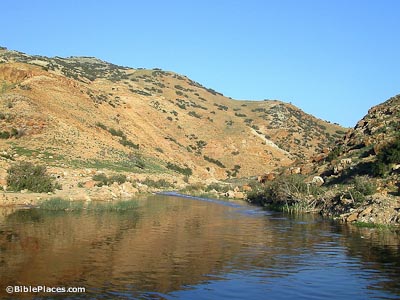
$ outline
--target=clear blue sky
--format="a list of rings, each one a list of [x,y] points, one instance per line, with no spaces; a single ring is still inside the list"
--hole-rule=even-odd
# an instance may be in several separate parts
[[[152,0],[145,1],[59,0],[2,0],[1,4],[0,33],[0,45],[31,54],[50,56],[93,56],[117,64],[132,67],[159,68],[177,72],[235,99],[257,100],[266,99],[277,99],[294,104],[305,111],[323,119],[351,127],[366,114],[370,107],[400,93],[400,0],[390,0],[204,0],[200,1]]]

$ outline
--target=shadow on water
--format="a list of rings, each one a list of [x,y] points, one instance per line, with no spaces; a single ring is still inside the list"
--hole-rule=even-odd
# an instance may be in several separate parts
[[[18,284],[57,286],[85,286],[89,293],[69,295],[69,299],[104,299],[173,299],[200,298],[225,299],[264,298],[267,291],[272,298],[292,298],[290,292],[295,292],[298,299],[307,299],[311,295],[318,299],[329,297],[334,289],[338,289],[342,297],[350,296],[354,299],[363,299],[375,291],[377,296],[400,295],[399,248],[399,237],[398,232],[353,227],[322,219],[315,215],[292,216],[268,211],[242,203],[168,194],[151,196],[140,204],[138,209],[124,213],[110,212],[49,212],[37,210],[0,210],[0,297],[7,298],[3,286]],[[46,294],[39,298],[57,298]]]

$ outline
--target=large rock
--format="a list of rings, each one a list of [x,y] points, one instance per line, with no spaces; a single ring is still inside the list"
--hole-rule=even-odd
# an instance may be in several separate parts
[[[232,199],[235,198],[235,192],[231,190],[229,190],[229,191],[225,193],[225,196]]]
[[[234,194],[234,198],[239,199],[245,199],[245,193],[241,192],[235,192]]]
[[[85,188],[90,189],[94,187],[95,187],[97,182],[93,180],[88,180],[90,181],[86,181],[83,185]]]
[[[353,222],[357,220],[358,218],[358,214],[359,216],[358,212],[355,212],[351,214],[348,216],[347,215],[346,221],[349,222]]]
[[[243,185],[242,188],[243,191],[248,192],[252,191],[252,189],[250,185]]]
[[[139,190],[131,185],[133,184],[129,182],[126,182],[120,185],[120,187],[121,191],[127,193],[133,194],[138,193]]]
[[[311,183],[318,186],[322,186],[320,185],[324,184],[324,179],[322,177],[318,176],[314,176],[311,182],[313,182]]]

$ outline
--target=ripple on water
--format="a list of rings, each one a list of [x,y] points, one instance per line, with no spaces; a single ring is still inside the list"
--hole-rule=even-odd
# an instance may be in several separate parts
[[[348,299],[399,298],[400,293],[399,248],[389,244],[399,239],[395,235],[385,234],[381,239],[378,232],[361,232],[312,215],[296,216],[266,211],[260,208],[232,202],[186,196],[182,197],[156,195],[143,202],[135,213],[72,214],[66,213],[56,214],[36,213],[34,217],[30,213],[12,214],[2,219],[0,239],[0,262],[4,261],[0,269],[0,282],[38,283],[50,286],[61,282],[67,285],[85,284],[89,292],[85,295],[74,294],[71,299],[304,299]]]

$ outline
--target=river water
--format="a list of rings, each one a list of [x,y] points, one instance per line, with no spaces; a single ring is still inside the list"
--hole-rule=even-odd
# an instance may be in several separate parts
[[[400,237],[398,232],[379,229],[359,228],[322,219],[314,215],[295,216],[266,211],[243,203],[227,202],[162,195],[156,195],[140,201],[138,210],[121,213],[111,212],[46,212],[38,210],[0,210],[0,299],[231,299],[400,299]],[[22,293],[6,294],[5,287],[18,285],[56,287],[86,287],[86,293]]]

